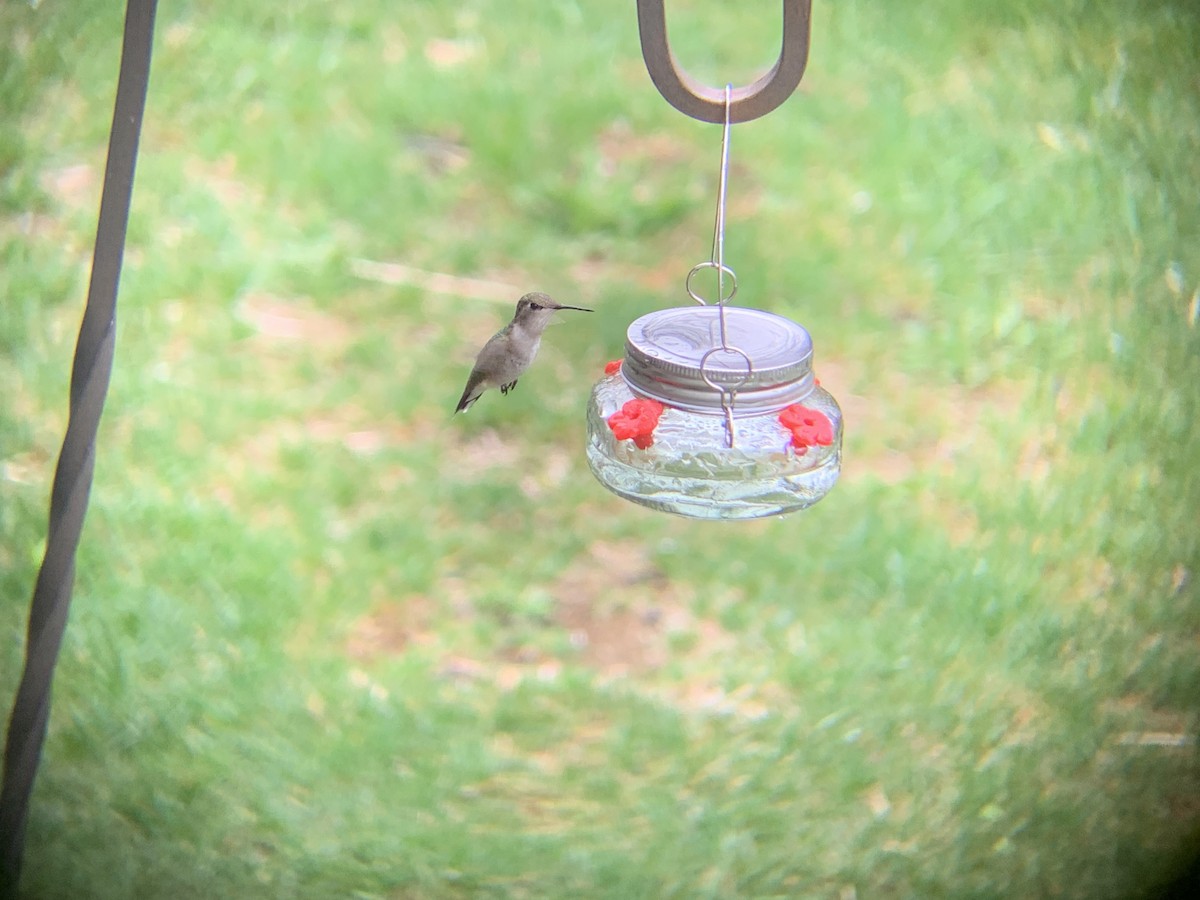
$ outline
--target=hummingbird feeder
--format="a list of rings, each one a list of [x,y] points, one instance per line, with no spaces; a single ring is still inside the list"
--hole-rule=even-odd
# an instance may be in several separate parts
[[[842,413],[834,397],[814,378],[812,337],[799,323],[763,310],[728,305],[737,293],[736,276],[723,260],[730,124],[756,118],[774,109],[790,95],[802,77],[808,55],[810,0],[783,0],[783,38],[781,54],[773,70],[748,87],[719,92],[698,84],[678,68],[667,44],[663,0],[638,0],[639,29],[646,66],[659,92],[677,109],[702,121],[723,123],[720,173],[711,257],[691,268],[684,285],[695,305],[664,309],[640,317],[627,328],[624,359],[611,362],[592,392],[587,414],[589,466],[599,481],[616,494],[645,506],[694,518],[739,519],[778,515],[806,508],[824,497],[837,481],[841,463]],[[708,270],[716,273],[717,296],[712,303],[693,285],[697,275]]]

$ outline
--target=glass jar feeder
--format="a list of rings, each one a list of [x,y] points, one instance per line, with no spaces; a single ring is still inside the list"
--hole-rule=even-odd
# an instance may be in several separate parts
[[[587,458],[593,474],[609,490],[640,505],[693,518],[744,520],[802,510],[823,498],[838,480],[841,459],[842,413],[834,397],[818,384],[812,370],[813,346],[808,331],[793,321],[762,310],[727,306],[668,308],[642,316],[628,327],[625,359],[611,364],[592,392],[587,415]]]

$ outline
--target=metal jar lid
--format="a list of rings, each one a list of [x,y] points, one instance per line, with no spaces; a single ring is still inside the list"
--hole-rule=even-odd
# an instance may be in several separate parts
[[[689,306],[656,311],[638,318],[628,328],[621,375],[633,391],[676,408],[705,413],[721,411],[721,386],[735,391],[734,416],[767,414],[803,400],[813,390],[812,339],[804,327],[786,318],[762,310],[725,306],[727,345],[739,349],[752,363],[750,374],[741,353],[716,349],[722,346],[718,306]]]

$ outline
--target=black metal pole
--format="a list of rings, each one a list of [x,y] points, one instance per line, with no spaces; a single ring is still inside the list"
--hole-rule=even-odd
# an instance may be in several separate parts
[[[88,295],[76,349],[71,380],[69,420],[52,487],[47,546],[34,591],[28,624],[25,664],[9,724],[0,792],[0,896],[17,896],[30,798],[47,730],[52,680],[67,620],[74,579],[75,557],[87,508],[95,463],[95,440],[109,382],[114,352],[116,304],[142,117],[147,92],[156,0],[128,0],[122,54]]]

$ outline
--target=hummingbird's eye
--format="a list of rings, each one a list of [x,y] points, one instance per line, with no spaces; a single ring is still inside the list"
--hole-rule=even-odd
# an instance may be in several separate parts
[[[533,310],[540,310],[544,308],[539,304],[535,303],[531,303],[529,307]]]

